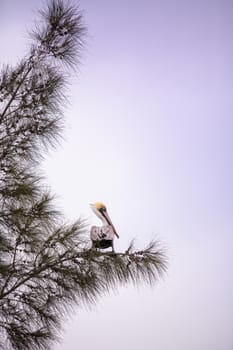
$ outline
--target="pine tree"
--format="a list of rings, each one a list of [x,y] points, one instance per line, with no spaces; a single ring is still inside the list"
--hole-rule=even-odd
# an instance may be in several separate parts
[[[82,16],[79,9],[59,0],[52,0],[41,13],[43,20],[43,25],[37,27],[31,34],[33,41],[28,54],[16,67],[5,66],[2,70],[0,81],[0,249],[0,327],[1,331],[0,348],[5,349],[27,350],[48,349],[53,341],[58,337],[62,318],[74,304],[91,303],[112,287],[130,282],[137,283],[144,282],[150,284],[158,280],[166,270],[167,264],[166,256],[156,242],[151,242],[148,247],[140,251],[134,251],[132,244],[125,252],[111,254],[90,249],[89,234],[83,221],[79,220],[71,224],[64,223],[62,214],[55,209],[53,196],[47,191],[38,173],[38,163],[49,146],[56,146],[61,136],[63,115],[63,105],[66,100],[64,93],[68,71],[78,65],[86,30],[83,24]]]

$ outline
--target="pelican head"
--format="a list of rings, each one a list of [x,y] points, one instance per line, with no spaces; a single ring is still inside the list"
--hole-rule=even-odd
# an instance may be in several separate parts
[[[119,238],[119,235],[118,235],[114,226],[108,214],[106,206],[102,203],[101,202],[97,202],[93,204],[90,204],[91,208],[94,212],[102,221],[104,225],[109,225],[111,226],[113,230],[115,235]]]

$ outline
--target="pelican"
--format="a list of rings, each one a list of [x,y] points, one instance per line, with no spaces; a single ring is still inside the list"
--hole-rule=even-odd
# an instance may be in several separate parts
[[[112,251],[114,252],[114,247],[113,243],[114,237],[115,236],[119,237],[113,224],[108,214],[106,206],[102,203],[101,202],[97,202],[93,204],[90,204],[91,208],[98,217],[102,221],[103,225],[100,227],[96,226],[92,226],[91,228],[90,235],[92,242],[92,247],[94,248],[105,249],[111,247],[112,247]]]

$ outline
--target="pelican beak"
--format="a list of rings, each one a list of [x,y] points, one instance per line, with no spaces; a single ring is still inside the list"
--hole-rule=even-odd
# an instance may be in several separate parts
[[[118,233],[117,233],[115,228],[109,216],[107,211],[105,210],[106,211],[101,211],[101,213],[108,223],[113,229],[114,234],[117,236],[118,239],[119,237]]]

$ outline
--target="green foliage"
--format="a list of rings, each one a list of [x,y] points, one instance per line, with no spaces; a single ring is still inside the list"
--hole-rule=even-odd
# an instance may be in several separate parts
[[[42,13],[44,23],[32,33],[34,41],[28,55],[14,68],[8,66],[3,68],[0,80],[0,248],[0,327],[1,331],[0,348],[4,349],[31,350],[48,349],[51,343],[58,337],[62,319],[74,304],[91,303],[96,302],[98,297],[113,287],[130,282],[137,283],[145,282],[151,284],[156,281],[166,270],[167,263],[165,253],[153,242],[142,251],[133,251],[132,244],[125,253],[105,253],[91,250],[85,223],[79,220],[72,224],[64,224],[61,213],[55,209],[51,194],[46,192],[40,178],[37,174],[36,165],[50,145],[56,145],[60,137],[62,129],[62,108],[66,98],[63,94],[66,83],[67,68],[75,66],[79,61],[85,30],[80,12],[75,8],[58,0],[53,0]]]

